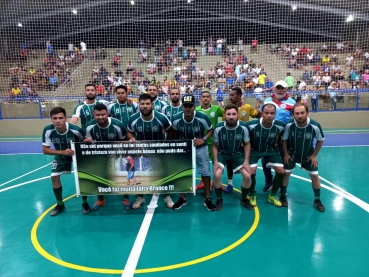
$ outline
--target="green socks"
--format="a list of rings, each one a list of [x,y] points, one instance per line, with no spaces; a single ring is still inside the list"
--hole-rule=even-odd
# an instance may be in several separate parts
[[[281,196],[286,196],[287,186],[281,186]]]
[[[222,188],[215,188],[215,191],[217,198],[222,198]]]
[[[103,201],[104,200],[104,196],[102,195],[98,195],[98,199],[99,201]]]
[[[283,184],[284,174],[280,174],[276,173],[273,180],[273,185],[271,195],[276,195],[276,194],[278,190],[282,185]],[[281,190],[282,192],[282,189]]]
[[[256,174],[252,174],[254,175],[251,175],[251,186],[249,190],[250,191],[250,195],[253,196],[255,195],[256,179]]]
[[[58,205],[63,205],[62,190],[62,186],[58,188],[53,188],[53,191]]]
[[[82,204],[88,203],[87,202],[87,196],[82,196]]]
[[[320,198],[320,187],[319,189],[315,189],[313,188],[315,198]]]
[[[242,187],[241,190],[242,188],[242,199],[248,198],[247,197],[248,193],[250,189],[251,188],[246,188]]]

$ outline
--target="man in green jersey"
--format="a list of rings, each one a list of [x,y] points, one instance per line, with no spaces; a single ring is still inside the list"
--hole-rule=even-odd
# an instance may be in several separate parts
[[[281,203],[275,196],[279,188],[283,184],[284,172],[283,163],[279,153],[277,145],[279,144],[280,137],[284,129],[284,123],[278,120],[275,120],[276,112],[276,103],[267,103],[261,108],[262,114],[262,118],[247,122],[246,125],[249,131],[251,148],[250,161],[250,166],[252,170],[250,193],[250,203],[253,207],[257,205],[255,192],[256,180],[256,171],[260,157],[264,159],[268,168],[273,168],[276,173],[273,182],[272,191],[267,200],[278,207],[282,207]]]
[[[212,101],[211,95],[209,91],[203,91],[201,95],[201,106],[196,107],[196,111],[200,111],[206,114],[208,117],[214,130],[215,127],[218,123],[219,118],[223,118],[223,109],[220,107],[216,105],[211,105],[211,99]],[[213,161],[212,146],[212,137],[210,137],[207,141],[210,160]],[[204,188],[204,184],[202,180],[198,185],[197,184],[196,190],[200,190]]]
[[[158,89],[156,85],[151,84],[147,86],[147,94],[148,94],[152,97],[153,103],[153,107],[154,111],[161,112],[163,111],[164,106],[168,105],[167,102],[163,101],[158,98]]]
[[[127,87],[123,85],[122,85],[115,87],[115,90],[117,98],[117,102],[113,103],[108,106],[108,111],[111,116],[112,117],[117,119],[121,122],[122,122],[125,128],[127,128],[128,122],[129,117],[138,111],[138,104],[134,102],[133,101],[131,105],[128,101],[127,94]]]
[[[104,104],[96,104],[93,111],[94,119],[86,124],[85,130],[86,136],[85,141],[92,143],[95,141],[123,141],[126,137],[126,130],[122,122],[114,118],[110,118],[108,113],[107,108]],[[98,195],[98,198],[94,205],[91,208],[91,210],[96,210],[105,205],[106,203],[105,199],[103,195]],[[125,209],[130,209],[130,205],[129,200],[127,195],[125,195],[123,202]],[[124,204],[128,201],[127,206]]]
[[[165,105],[162,110],[162,113],[168,117],[168,119],[172,121],[172,118],[177,114],[181,112],[182,112],[182,106],[180,100],[180,92],[178,88],[176,87],[175,87],[170,90],[170,94],[171,104],[169,105]]]
[[[51,123],[44,128],[42,137],[43,149],[43,153],[47,155],[55,155],[51,169],[51,177],[52,185],[57,204],[53,211],[49,214],[54,217],[65,210],[62,194],[62,185],[60,179],[60,175],[69,174],[71,173],[72,161],[72,156],[74,155],[74,151],[70,149],[71,147],[71,142],[80,142],[84,140],[85,135],[82,129],[76,125],[68,123],[67,122],[66,112],[64,108],[56,107],[50,111]],[[83,199],[82,210],[84,214],[90,213],[90,208],[87,202],[87,199]],[[50,148],[53,143],[55,150]]]
[[[320,179],[318,173],[318,161],[317,156],[323,144],[324,136],[322,129],[319,123],[313,120],[308,117],[308,108],[305,104],[297,103],[292,110],[293,119],[287,122],[283,136],[284,163],[285,165],[285,176],[283,184],[281,188],[281,196],[280,200],[283,206],[288,206],[286,195],[286,191],[291,173],[295,168],[295,163],[300,163],[302,168],[308,172],[311,178],[315,198],[314,201],[314,205],[319,212],[324,212],[325,208],[320,199]],[[315,147],[313,145],[314,137],[317,141]]]
[[[238,107],[233,104],[228,104],[224,109],[224,113],[225,121],[217,124],[213,137],[213,146],[212,148],[214,160],[213,170],[214,174],[214,184],[217,200],[215,205],[217,210],[221,210],[223,205],[222,192],[222,176],[224,171],[224,167],[228,164],[229,166],[226,170],[232,170],[233,173],[241,173],[243,179],[241,184],[242,192],[241,204],[248,210],[252,210],[253,207],[247,198],[251,184],[251,169],[249,164],[250,148],[250,144],[249,131],[243,122],[238,119]]]
[[[140,112],[133,115],[129,118],[127,129],[127,138],[133,142],[137,137],[137,140],[164,140],[164,132],[167,132],[168,136],[168,139],[172,139],[173,135],[173,131],[171,123],[169,119],[163,114],[157,111],[153,111],[153,101],[152,97],[148,94],[142,94],[139,98],[139,104]],[[143,195],[138,195],[137,199],[133,205],[133,209],[139,209],[144,201]],[[172,208],[174,204],[170,196],[166,194],[164,201],[168,208]]]
[[[174,138],[177,139],[189,139],[194,140],[194,145],[196,148],[196,163],[198,172],[204,184],[205,197],[204,204],[209,211],[214,211],[215,207],[210,196],[210,166],[209,153],[207,147],[207,140],[213,135],[213,128],[209,119],[206,114],[195,110],[195,105],[196,101],[194,95],[187,95],[182,98],[183,111],[173,117],[172,121],[174,131],[175,129]],[[172,207],[176,210],[187,204],[185,193],[181,193],[177,202]]]
[[[92,120],[93,120],[93,109],[95,105],[100,103],[105,105],[107,106],[111,103],[105,100],[101,100],[97,101],[96,98],[96,93],[95,86],[92,84],[86,84],[85,86],[85,90],[86,100],[75,107],[73,115],[71,120],[69,121],[74,124],[78,123],[78,119],[81,119],[81,125],[83,129],[86,125],[86,123]]]

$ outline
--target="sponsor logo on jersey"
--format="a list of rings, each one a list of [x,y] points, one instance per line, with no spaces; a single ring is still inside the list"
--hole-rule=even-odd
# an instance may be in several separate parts
[[[200,127],[196,126],[193,128],[194,132],[199,132],[200,131]]]
[[[269,137],[275,137],[276,134],[274,133],[270,133]]]
[[[210,115],[212,117],[216,116],[215,115],[215,112],[211,112]]]
[[[242,136],[240,134],[236,134],[238,135],[235,135],[235,140],[241,140]]]
[[[243,117],[247,116],[246,115],[246,112],[242,112],[241,115]]]
[[[157,126],[153,126],[152,129],[153,132],[158,132],[158,127]]]
[[[280,107],[281,109],[285,109],[286,108],[286,104],[281,104]]]
[[[256,137],[259,137],[259,132],[256,132]]]
[[[223,140],[226,140],[227,138],[226,134],[223,134],[222,136]]]
[[[126,110],[123,106],[121,110],[124,114],[126,111]]]
[[[167,114],[168,118],[170,116],[170,112],[168,110]]]
[[[108,137],[110,138],[108,139],[115,139],[115,133],[109,133]]]
[[[307,139],[311,139],[312,135],[313,134],[307,133],[305,135],[306,140]]]
[[[128,112],[132,112],[132,108],[130,107],[128,107],[127,110]]]

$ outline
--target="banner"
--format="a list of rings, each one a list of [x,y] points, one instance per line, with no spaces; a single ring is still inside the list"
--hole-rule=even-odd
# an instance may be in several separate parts
[[[107,142],[83,143],[72,143],[72,149],[76,153],[73,157],[75,178],[77,195],[149,194],[162,193],[169,193],[190,192],[195,193],[195,172],[194,168],[195,162],[195,148],[192,140],[186,140],[166,141]]]

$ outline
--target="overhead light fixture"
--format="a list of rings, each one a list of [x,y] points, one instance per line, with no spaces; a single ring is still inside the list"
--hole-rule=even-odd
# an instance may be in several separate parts
[[[290,8],[294,11],[298,8],[296,7],[298,6],[294,5]]]
[[[23,26],[20,22],[16,25],[19,27],[23,27]]]
[[[350,14],[347,18],[346,21],[346,22],[350,22],[354,20],[354,16]]]
[[[130,2],[131,5],[134,5],[136,3],[132,0]]]
[[[75,8],[74,10],[73,8],[72,13],[76,15],[78,12]]]
[[[248,0],[244,0],[244,2],[248,2]]]
[[[187,0],[188,3],[191,3],[191,0]]]

